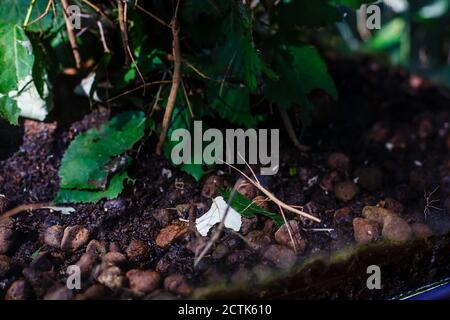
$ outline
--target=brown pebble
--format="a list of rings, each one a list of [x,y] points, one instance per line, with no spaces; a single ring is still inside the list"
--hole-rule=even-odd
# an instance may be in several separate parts
[[[76,264],[80,269],[81,275],[85,276],[91,273],[91,271],[93,268],[97,259],[97,256],[90,253],[84,253],[80,258]]]
[[[352,217],[351,214],[352,210],[348,207],[344,207],[337,210],[335,212],[333,216],[333,223],[334,225],[338,225],[346,223],[350,223],[352,221]]]
[[[72,252],[77,250],[87,243],[89,239],[89,231],[82,226],[79,225],[70,226],[65,228],[63,236],[61,243],[61,249],[65,251],[72,251]]]
[[[218,244],[217,244],[213,252],[212,253],[212,258],[215,260],[219,260],[227,256],[230,251],[228,247],[220,243]]]
[[[140,240],[132,240],[128,246],[126,250],[126,254],[131,261],[142,261],[147,259],[150,255],[150,249],[148,245],[142,241]]]
[[[371,141],[378,143],[382,143],[386,141],[388,139],[390,132],[389,128],[385,123],[381,122],[376,122],[372,127],[368,135],[368,139]]]
[[[208,198],[213,198],[219,195],[219,189],[223,188],[224,186],[224,182],[222,178],[216,175],[212,175],[207,178],[203,186],[202,191],[201,193],[203,197]]]
[[[241,233],[244,235],[246,235],[251,231],[255,229],[258,222],[258,218],[255,216],[251,218],[248,218],[242,217]]]
[[[359,189],[357,185],[351,181],[345,181],[343,182],[337,183],[334,188],[334,191],[336,198],[340,200],[340,201],[347,202],[351,200],[359,193]]]
[[[52,288],[47,292],[43,298],[43,300],[72,300],[74,299],[74,295],[72,291],[65,286],[60,286],[62,287]]]
[[[184,297],[188,296],[191,292],[192,290],[184,276],[179,274],[172,274],[174,275],[170,275],[164,279],[164,288],[169,291],[173,293]]]
[[[113,241],[109,245],[109,251],[112,252],[121,252],[121,249],[118,243]]]
[[[350,165],[350,160],[348,156],[343,153],[336,152],[329,155],[327,162],[327,163],[330,168],[344,172],[348,172]]]
[[[178,224],[173,224],[166,227],[161,230],[160,231],[155,241],[156,245],[162,248],[166,248],[167,247],[182,237],[187,233],[187,228],[186,224],[182,223],[176,223]]]
[[[412,229],[405,220],[395,215],[390,215],[385,218],[382,232],[383,238],[395,242],[402,242],[410,240],[412,237]]]
[[[383,179],[383,175],[380,169],[371,167],[361,167],[356,170],[354,175],[358,178],[358,183],[361,187],[370,191],[375,191],[381,187],[382,185]]]
[[[13,229],[13,223],[12,219],[8,218],[0,221],[0,254],[5,254],[11,250],[14,244],[14,237],[15,233]]]
[[[417,128],[417,136],[421,139],[426,139],[430,137],[434,134],[434,124],[432,119],[431,116],[426,115],[420,118]]]
[[[4,298],[6,300],[27,300],[31,298],[32,294],[31,288],[25,280],[21,279],[22,280],[17,280],[13,282],[7,291]]]
[[[354,235],[355,239],[358,243],[365,244],[378,240],[380,231],[378,225],[378,223],[368,219],[362,218],[354,218],[353,221],[353,225]]]
[[[324,189],[329,192],[333,191],[334,187],[334,184],[338,181],[340,176],[338,172],[337,171],[333,171],[328,173],[321,179],[320,183],[320,187],[323,189]]]
[[[236,183],[234,187],[236,191],[245,196],[245,197],[249,199],[253,199],[258,195],[258,191],[256,187],[245,179],[246,178],[239,178]]]
[[[11,268],[11,259],[8,257],[4,255],[0,255],[0,279],[10,272]]]
[[[100,299],[104,297],[108,294],[108,289],[104,286],[100,284],[94,284],[88,288],[81,294],[76,295],[76,300],[96,300]]]
[[[102,262],[106,264],[110,264],[120,266],[126,263],[127,259],[125,255],[119,252],[109,252],[102,256]]]
[[[288,247],[294,250],[296,248],[298,255],[304,252],[306,245],[306,241],[302,237],[299,230],[298,222],[294,220],[290,220],[288,223],[290,227],[291,234],[289,234],[289,230],[287,224],[282,225],[275,233],[275,240],[280,244]],[[295,248],[291,236],[295,242]]]
[[[179,218],[185,219],[189,218],[189,214],[192,209],[193,211],[193,205],[188,203],[183,203],[185,204],[177,204],[175,208]]]
[[[86,253],[89,253],[93,255],[100,256],[106,253],[106,247],[104,242],[102,241],[95,240],[91,240],[88,244],[86,248]]]
[[[394,213],[399,214],[403,213],[404,208],[402,204],[398,201],[392,198],[389,198],[389,197],[379,202],[378,205]]]
[[[9,202],[6,196],[2,194],[0,194],[0,214],[6,211]]]
[[[49,227],[44,231],[44,232],[42,236],[42,242],[51,247],[60,249],[59,248],[61,247],[61,242],[63,237],[64,229],[62,226],[58,225],[54,225]]]
[[[98,282],[104,285],[112,290],[116,290],[121,288],[123,286],[125,278],[122,275],[122,273],[120,269],[116,266],[109,266],[101,272],[97,279]]]
[[[258,250],[266,246],[272,242],[271,237],[266,232],[259,230],[255,230],[250,232],[249,233],[246,237],[247,240],[252,249],[257,250]]]
[[[174,214],[173,210],[163,209],[157,209],[153,211],[153,218],[162,226],[166,226],[173,220],[174,216]]]
[[[376,206],[366,206],[362,209],[362,213],[363,217],[375,222],[376,222],[382,225],[383,224],[386,217],[392,214],[393,213],[384,208]]]
[[[423,223],[415,223],[411,225],[411,228],[415,237],[421,239],[425,239],[433,236],[433,233],[429,226]]]
[[[264,252],[263,257],[267,260],[271,262],[278,267],[284,269],[288,269],[292,267],[295,263],[296,259],[296,255],[294,251],[286,247],[279,245],[270,245]]]
[[[160,275],[157,272],[149,270],[146,271],[135,269],[127,271],[126,276],[129,282],[131,290],[139,292],[148,293],[152,292],[153,290],[157,289],[160,283],[161,279]]]

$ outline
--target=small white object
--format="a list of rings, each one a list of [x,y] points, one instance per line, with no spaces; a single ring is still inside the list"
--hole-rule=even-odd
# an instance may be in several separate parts
[[[96,73],[90,73],[86,78],[82,79],[81,83],[75,87],[74,92],[79,95],[84,96],[89,98],[90,97],[90,93],[96,77]],[[102,102],[102,101],[95,90],[92,97],[94,101],[98,102]]]
[[[211,208],[201,217],[196,219],[196,227],[199,232],[202,236],[206,236],[211,228],[218,223],[220,223],[222,220],[228,207],[228,205],[222,196],[217,196],[219,197],[214,198]],[[241,227],[242,223],[242,218],[240,214],[235,210],[231,207],[229,207],[224,223],[225,227],[232,229],[235,231],[239,231]]]
[[[417,160],[415,160],[414,163],[417,167],[422,167],[423,165],[421,161]]]
[[[51,210],[60,212],[60,213],[65,215],[69,215],[74,212],[77,211],[72,207],[60,207],[48,206],[43,208],[49,209]]]
[[[172,173],[171,170],[163,168],[162,171],[162,176],[166,178],[166,179],[170,179],[172,177]]]
[[[392,151],[394,149],[394,145],[393,144],[388,142],[388,143],[385,144],[385,146],[388,151]]]

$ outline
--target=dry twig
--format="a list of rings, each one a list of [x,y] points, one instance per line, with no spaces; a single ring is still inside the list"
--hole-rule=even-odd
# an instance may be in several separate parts
[[[22,212],[27,211],[31,211],[41,209],[45,209],[52,206],[52,203],[38,203],[34,204],[24,204],[10,210],[0,215],[0,222],[4,220],[12,217]]]
[[[124,51],[125,57],[125,64],[129,65],[129,60],[131,60],[136,71],[144,86],[142,87],[145,95],[146,84],[145,79],[138,66],[134,58],[134,56],[129,45],[128,33],[127,26],[127,0],[117,0],[118,12],[119,24]]]
[[[163,119],[161,132],[158,143],[156,149],[156,153],[160,155],[162,151],[162,147],[166,138],[167,134],[170,124],[172,114],[175,104],[177,95],[181,80],[181,55],[180,50],[179,31],[179,27],[177,19],[178,12],[179,6],[179,0],[176,6],[174,15],[171,22],[171,26],[173,37],[173,43],[172,47],[174,59],[174,69],[172,79],[172,84],[167,103]]]
[[[296,148],[304,152],[309,150],[310,148],[300,143],[298,139],[293,126],[286,109],[282,107],[278,107],[284,125],[288,134],[289,137]]]
[[[77,70],[81,68],[81,57],[77,43],[76,38],[76,36],[74,32],[74,28],[72,24],[69,20],[69,14],[68,9],[69,5],[68,0],[61,0],[61,4],[62,4],[65,23],[68,36],[71,47],[75,61]]]
[[[267,197],[278,206],[284,209],[293,213],[295,213],[306,218],[314,221],[320,223],[321,221],[320,219],[305,212],[297,209],[292,206],[287,204],[280,200],[273,194],[259,183],[254,181],[247,175],[242,171],[236,167],[230,164],[223,160],[221,160],[222,162],[223,163],[232,168],[238,172],[245,178],[254,186],[258,189]]]

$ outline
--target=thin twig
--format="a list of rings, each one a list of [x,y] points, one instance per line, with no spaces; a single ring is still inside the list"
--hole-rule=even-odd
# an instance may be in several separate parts
[[[71,46],[77,69],[81,69],[81,57],[77,43],[76,38],[74,31],[73,25],[72,24],[69,20],[69,14],[68,9],[69,5],[68,0],[61,0],[61,2],[63,9],[63,13],[67,32],[69,40]]]
[[[136,0],[134,5],[135,5],[136,8],[142,11],[142,12],[146,14],[157,21],[158,22],[166,27],[171,28],[169,24],[168,24],[163,20],[157,16],[151,13],[151,12],[139,5],[138,0]]]
[[[180,50],[179,31],[180,31],[177,19],[178,12],[179,6],[179,0],[176,6],[174,15],[172,19],[171,25],[173,37],[173,45],[172,45],[174,60],[174,70],[172,78],[172,84],[167,103],[163,119],[161,132],[160,136],[159,141],[156,148],[156,153],[160,155],[162,151],[162,147],[165,141],[170,124],[173,110],[175,105],[177,95],[181,80],[181,55]]]
[[[193,117],[194,119],[194,115],[192,106],[186,89],[184,83],[184,81],[181,81],[181,83],[182,87],[186,102],[187,102],[188,108],[192,119]]]
[[[37,203],[35,204],[24,204],[10,210],[0,215],[0,222],[4,220],[12,217],[22,212],[27,211],[31,211],[40,209],[44,209],[49,207],[52,206],[52,203]]]
[[[99,14],[112,26],[114,25],[113,21],[97,6],[90,1],[88,0],[83,0],[81,1],[90,7]]]
[[[124,3],[123,0],[117,0],[118,13],[119,25],[123,47],[125,58],[125,64],[128,65],[130,57],[127,49],[128,45],[128,36],[127,29],[125,21],[124,7]]]
[[[230,164],[223,160],[220,161],[232,168],[238,172],[243,176],[252,184],[258,189],[273,202],[278,206],[279,206],[286,210],[297,214],[314,221],[319,223],[322,221],[321,220],[307,213],[294,208],[280,200],[273,194],[265,188],[260,184],[254,181],[247,175],[242,171],[236,167]]]
[[[49,0],[47,4],[46,8],[42,14],[41,15],[34,19],[30,22],[28,22],[31,16],[26,18],[24,23],[23,27],[26,28],[31,25],[37,22],[46,16],[50,10],[51,7],[53,3],[53,0]]]
[[[27,10],[26,16],[24,21],[23,23],[23,27],[26,27],[28,24],[28,22],[31,17],[32,11],[37,1],[38,0],[32,0]]]
[[[146,83],[132,89],[126,91],[115,96],[111,98],[106,101],[108,103],[113,101],[119,98],[134,92],[149,86],[153,85],[162,84],[167,84],[172,82],[168,80],[160,80],[162,81],[157,81]]]
[[[110,53],[110,51],[107,45],[102,24],[100,21],[97,21],[97,24],[99,29],[101,42],[102,42],[103,48],[105,53]]]
[[[291,241],[293,245],[294,250],[297,254],[298,252],[297,246],[296,244],[296,240],[295,242],[292,232],[293,234],[293,231],[290,225],[287,220],[283,210],[281,206],[278,206],[283,219],[285,224],[288,231],[289,236]]]
[[[293,126],[286,109],[282,107],[278,107],[282,120],[289,137],[296,148],[304,152],[309,150],[310,148],[300,143],[298,139]]]
[[[145,96],[145,79],[138,66],[134,58],[134,56],[129,45],[128,33],[127,28],[127,4],[126,0],[117,0],[118,10],[119,25],[120,27],[121,35],[123,46],[125,53],[125,64],[128,65],[130,59],[133,65],[137,72],[139,77],[144,85],[143,87],[144,91],[143,93]]]

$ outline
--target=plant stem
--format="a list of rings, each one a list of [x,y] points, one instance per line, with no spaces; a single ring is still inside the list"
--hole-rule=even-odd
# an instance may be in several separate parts
[[[28,24],[31,17],[32,11],[37,1],[38,0],[31,0],[31,2],[27,10],[27,13],[25,19],[23,23],[23,26],[25,29]]]
[[[61,0],[61,2],[63,9],[63,13],[67,32],[75,61],[77,70],[81,68],[81,58],[75,35],[73,26],[69,20],[68,11],[68,9],[69,5],[68,0]]]
[[[172,84],[167,103],[163,119],[162,128],[160,136],[159,141],[156,148],[156,152],[159,156],[162,152],[162,148],[165,141],[170,124],[171,120],[172,113],[175,105],[177,94],[180,85],[181,79],[181,62],[182,62],[180,50],[179,32],[179,28],[177,20],[177,16],[178,12],[179,3],[178,1],[175,11],[171,24],[173,37],[173,48],[174,66],[174,70],[172,78]]]

